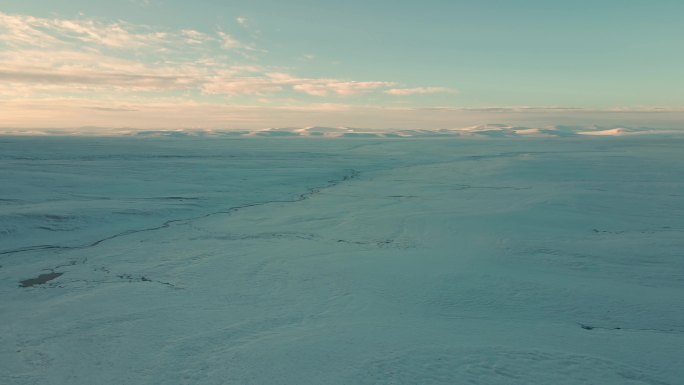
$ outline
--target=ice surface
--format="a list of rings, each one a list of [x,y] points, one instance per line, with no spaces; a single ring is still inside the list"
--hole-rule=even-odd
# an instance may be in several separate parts
[[[542,129],[486,126],[470,129],[475,136],[463,137],[394,133],[398,139],[353,137],[359,130],[318,128],[280,130],[291,135],[249,133],[253,138],[224,135],[172,135],[158,132],[120,138],[48,137],[0,137],[0,384],[680,384],[684,375],[684,172],[684,137],[677,135],[617,135],[581,136],[576,129],[555,128],[552,136]]]

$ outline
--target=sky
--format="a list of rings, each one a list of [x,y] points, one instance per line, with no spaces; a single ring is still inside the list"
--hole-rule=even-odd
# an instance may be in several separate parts
[[[119,0],[3,0],[0,4],[0,128],[133,127],[143,129],[214,128],[237,129],[320,125],[380,128],[448,128],[474,124],[501,123],[528,125],[580,124],[679,127],[684,120],[684,2],[666,0],[482,1],[436,0],[412,1],[248,0]]]

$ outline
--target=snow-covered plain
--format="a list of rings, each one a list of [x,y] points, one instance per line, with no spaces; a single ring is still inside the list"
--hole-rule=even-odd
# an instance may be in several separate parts
[[[337,130],[309,129],[322,135],[303,135],[297,130],[274,130],[247,138],[224,135],[180,136],[150,133],[128,137],[0,137],[0,384],[664,384],[682,384],[684,373],[684,135],[622,135],[635,130],[556,130],[551,133],[531,128],[487,127],[464,131],[472,135],[398,135],[394,138],[328,137]]]

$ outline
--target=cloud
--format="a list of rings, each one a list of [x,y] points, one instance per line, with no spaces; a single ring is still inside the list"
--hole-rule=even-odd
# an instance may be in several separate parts
[[[632,126],[646,126],[680,130],[684,109],[662,109],[657,114],[646,108],[643,113],[633,110],[629,112],[569,110],[547,110],[542,107],[536,108],[527,113],[513,112],[491,112],[460,108],[429,109],[364,106],[342,103],[303,103],[296,100],[281,102],[277,106],[266,105],[212,102],[201,102],[175,97],[159,97],[152,100],[139,100],[117,99],[93,101],[89,98],[53,99],[40,100],[15,98],[8,100],[0,100],[0,132],[11,132],[15,129],[50,128],[65,128],[89,126],[106,127],[132,127],[136,129],[171,129],[194,128],[219,129],[261,129],[269,127],[339,126],[364,127],[376,129],[449,129],[479,125],[487,122],[502,123],[512,127],[543,127],[559,125],[616,127],[624,123],[627,118]]]
[[[50,19],[0,13],[0,97],[34,96],[39,97],[98,91],[100,95],[105,92],[124,92],[188,90],[197,94],[207,91],[216,93],[224,89],[226,94],[247,93],[253,95],[255,86],[242,87],[225,83],[253,84],[253,80],[243,76],[254,76],[246,70],[247,65],[225,59],[223,51],[236,52],[254,49],[250,46],[222,32],[212,34],[190,29],[175,31],[156,31],[147,26],[133,25],[121,22],[108,23],[87,19]],[[260,88],[275,91],[280,87],[272,86]],[[226,78],[228,73],[233,75],[233,83]],[[216,85],[218,79],[223,86]],[[252,65],[252,71],[259,67]]]
[[[130,112],[139,111],[136,109],[124,107],[109,107],[96,106],[92,107],[84,107],[93,110],[99,111],[114,112]]]
[[[0,51],[0,86],[1,94],[27,97],[32,96],[36,98],[48,96],[69,95],[76,93],[87,93],[96,99],[109,93],[166,92],[176,90],[191,90],[198,87],[206,78],[208,70],[200,64],[187,65],[182,63],[167,63],[161,62],[151,65],[134,60],[108,55],[101,52],[88,50],[79,51],[66,49],[52,50],[54,51],[33,49],[6,51]]]
[[[265,52],[253,45],[242,41],[222,30],[211,33],[191,29],[174,30],[156,30],[152,27],[121,22],[107,22],[91,19],[52,19],[0,13],[0,92],[0,96],[13,94],[26,96],[34,91],[36,97],[97,91],[134,92],[165,92],[175,90],[183,90],[193,93],[190,97],[205,95],[249,95],[262,96],[282,92],[290,92],[320,97],[361,95],[395,86],[394,82],[325,78],[321,79],[302,77],[274,70],[274,67],[257,64],[251,54]],[[248,23],[246,18],[238,17],[240,24]],[[227,57],[224,52],[239,54]]]
[[[149,27],[131,25],[123,22],[107,23],[89,19],[50,19],[19,15],[11,15],[0,12],[0,42],[11,48],[26,47],[63,47],[72,45],[76,42],[111,48],[139,48],[161,43],[165,40],[166,34],[153,31]]]
[[[152,5],[152,1],[150,0],[129,0],[129,3],[142,7],[148,7]]]
[[[394,82],[370,81],[345,81],[334,79],[301,78],[285,73],[277,72],[261,74],[261,68],[240,68],[236,71],[226,71],[222,74],[210,78],[202,87],[203,92],[209,94],[240,94],[263,95],[288,89],[313,96],[323,97],[332,96],[340,97],[358,95],[393,86]]]
[[[268,64],[268,52],[253,42],[261,40],[252,32],[252,40],[238,39],[231,31],[190,29],[167,29],[119,21],[113,22],[84,17],[74,18],[46,18],[0,13],[0,127],[30,127],[127,126],[143,128],[204,127],[262,127],[269,125],[345,124],[341,117],[350,116],[349,123],[363,124],[354,117],[380,116],[399,125],[401,116],[428,114],[426,112],[357,106],[368,100],[387,94],[414,94],[438,92],[439,87],[400,88],[398,82],[382,80],[338,78],[329,76],[319,78],[296,73],[296,69]],[[240,17],[235,20],[245,28],[252,28],[250,20]],[[294,57],[314,58],[314,54],[294,54]],[[139,5],[158,3],[137,1]],[[239,37],[246,31],[237,31]]]
[[[119,22],[106,22],[87,18],[71,19],[51,19],[20,15],[12,15],[0,12],[0,49],[0,75],[5,80],[17,83],[51,85],[54,92],[61,86],[85,85],[100,89],[110,86],[121,88],[128,86],[132,91],[189,88],[192,84],[200,94],[242,94],[259,95],[289,90],[318,97],[335,96],[351,96],[385,90],[389,93],[432,92],[438,88],[386,90],[397,84],[393,82],[327,78],[316,79],[285,74],[273,76],[267,72],[279,73],[263,66],[264,71],[258,75],[248,71],[235,71],[233,67],[244,66],[235,56],[222,56],[222,50],[237,54],[247,61],[254,61],[252,54],[266,52],[251,43],[247,43],[224,31],[209,33],[192,29],[172,30],[156,30],[149,26]],[[244,17],[237,17],[238,22],[243,25],[249,21]],[[313,58],[314,54],[305,54],[304,58]],[[68,92],[77,90],[69,87]]]
[[[149,26],[132,24],[121,21],[115,22],[106,22],[88,18],[70,19],[52,19],[21,15],[13,15],[0,12],[0,43],[10,49],[20,49],[35,48],[91,50],[119,49],[125,52],[130,52],[136,49],[147,49],[160,53],[179,52],[191,45],[206,45],[205,49],[221,47],[232,50],[255,50],[252,46],[222,32],[210,33],[189,29],[162,31]]]
[[[224,94],[235,95],[242,94],[263,96],[264,95],[280,91],[283,87],[267,78],[261,77],[241,77],[225,78],[218,77],[210,78],[202,87],[202,91],[207,94]]]
[[[397,83],[384,81],[353,81],[349,80],[305,78],[295,77],[286,73],[281,73],[275,72],[267,74],[272,81],[279,84],[290,85],[292,89],[309,95],[322,97],[329,96],[349,96],[362,94],[395,86]]]
[[[319,84],[309,84],[303,83],[305,84],[297,84],[293,86],[293,89],[313,96],[325,97],[325,96],[329,95],[330,91],[328,88],[323,85]]]
[[[185,37],[185,42],[191,44],[203,44],[211,41],[215,38],[207,34],[194,30],[185,29],[181,31],[182,36]]]
[[[343,81],[320,79],[295,79],[293,89],[313,96],[318,96],[322,97],[330,95],[349,96],[370,92],[375,90],[392,86],[395,83],[389,82],[385,82],[375,81],[371,82],[349,81]]]
[[[126,87],[137,90],[146,89],[185,88],[193,82],[193,78],[185,78],[177,76],[167,76],[139,75],[127,73],[110,73],[79,71],[73,72],[60,71],[62,72],[38,70],[28,70],[18,71],[4,70],[0,69],[0,80],[11,83],[32,83],[62,85],[80,85],[101,87],[106,86]]]
[[[237,39],[233,36],[229,34],[219,31],[218,35],[220,39],[222,47],[228,49],[246,50],[251,51],[256,51],[256,49],[253,45],[247,44]]]
[[[418,87],[414,88],[395,88],[384,91],[387,94],[398,96],[406,96],[424,94],[451,93],[455,93],[457,91],[449,88],[441,87]]]
[[[371,81],[360,82],[362,81],[342,81],[344,82],[334,81],[326,84],[326,86],[339,95],[349,96],[367,92],[387,87],[395,86],[395,83],[391,82]]]

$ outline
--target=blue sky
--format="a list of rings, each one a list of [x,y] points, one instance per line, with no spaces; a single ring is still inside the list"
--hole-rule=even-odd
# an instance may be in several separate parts
[[[572,115],[583,123],[603,123],[602,111],[617,122],[645,124],[663,118],[672,124],[684,107],[684,22],[684,1],[486,1],[291,1],[253,0],[237,1],[123,0],[118,2],[94,0],[5,0],[0,5],[0,110],[6,118],[0,126],[74,126],[81,125],[151,127],[221,127],[230,128],[321,124],[376,126],[407,124],[440,127],[501,119],[565,124]]]

